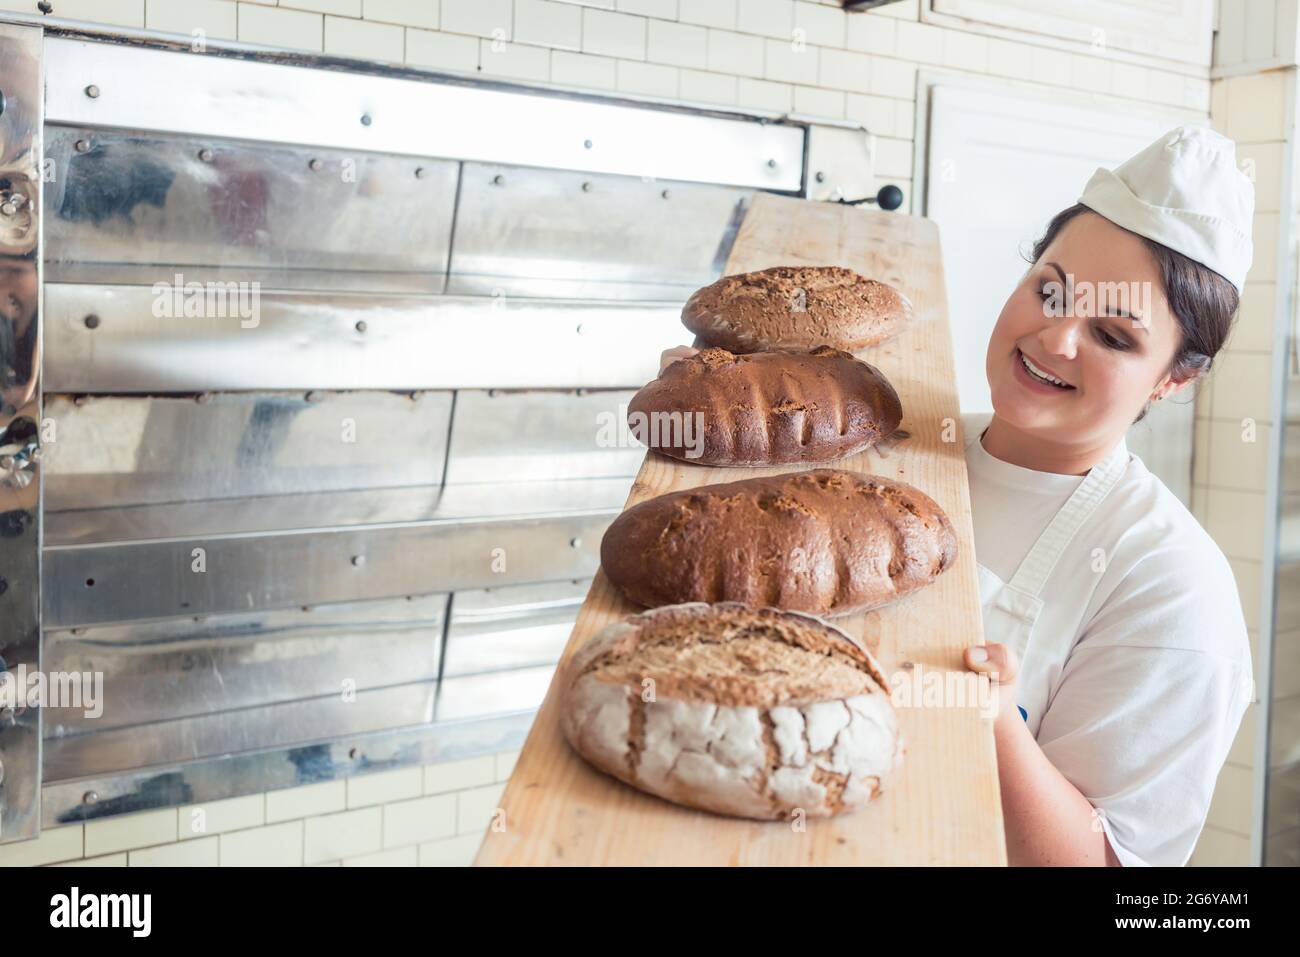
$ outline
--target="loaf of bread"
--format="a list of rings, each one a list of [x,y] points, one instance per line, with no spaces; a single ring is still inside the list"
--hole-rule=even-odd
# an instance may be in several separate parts
[[[895,389],[877,369],[843,351],[823,346],[804,353],[770,352],[738,356],[716,347],[673,362],[634,396],[628,407],[629,428],[640,441],[661,453],[696,464],[720,466],[755,466],[804,462],[825,462],[856,453],[893,434],[902,419],[902,408]]]
[[[789,820],[801,811],[809,817],[829,816],[862,808],[880,791],[901,760],[902,745],[887,683],[870,655],[839,629],[810,616],[728,603],[693,603],[656,609],[608,626],[577,651],[561,674],[561,729],[574,750],[599,769],[635,787],[679,804],[746,818]]]
[[[656,497],[625,510],[608,528],[601,542],[601,562],[605,575],[632,602],[649,607],[696,601],[734,601],[830,616],[847,615],[883,606],[927,585],[953,564],[958,550],[953,526],[941,508],[918,488],[882,477],[835,469],[816,470],[698,487]]]
[[[822,345],[850,351],[878,344],[900,333],[910,321],[914,310],[908,299],[894,287],[841,267],[782,267],[724,277],[693,294],[683,308],[682,322],[705,343],[737,353],[778,350],[804,351]]]

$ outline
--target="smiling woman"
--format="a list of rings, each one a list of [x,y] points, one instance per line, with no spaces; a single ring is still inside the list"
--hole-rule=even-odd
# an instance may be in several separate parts
[[[1224,554],[1176,497],[1127,450],[1124,434],[1153,401],[1174,394],[1207,372],[1228,334],[1251,258],[1252,183],[1236,168],[1234,144],[1205,128],[1183,127],[1170,132],[1115,170],[1098,170],[1075,205],[1056,215],[1033,248],[1033,262],[1006,302],[990,338],[985,365],[995,411],[985,430],[967,436],[967,457],[986,646],[967,651],[968,667],[997,674],[1000,705],[995,727],[1010,862],[1029,864],[1185,864],[1205,821],[1215,781],[1253,692],[1249,645],[1235,582]]]

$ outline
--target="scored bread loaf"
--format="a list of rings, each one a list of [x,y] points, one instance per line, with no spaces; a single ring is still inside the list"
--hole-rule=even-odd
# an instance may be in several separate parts
[[[607,577],[630,601],[649,607],[695,601],[734,601],[830,616],[847,615],[883,606],[928,584],[953,564],[957,551],[956,534],[948,517],[933,499],[908,484],[873,475],[834,469],[815,470],[704,486],[663,495],[628,508],[608,528],[601,542],[601,565]]]
[[[746,466],[829,461],[860,451],[893,434],[901,422],[902,408],[897,393],[879,370],[845,352],[824,345],[805,353],[779,352],[738,355],[714,347],[673,362],[632,398],[627,411],[631,432],[646,445],[668,456],[702,465]]]
[[[888,684],[870,655],[839,629],[810,616],[730,603],[691,603],[655,609],[607,626],[576,652],[560,676],[560,714],[563,733],[575,751],[599,769],[635,787],[674,802],[723,814],[760,819],[788,819],[800,810],[814,818],[860,809],[880,791],[901,760],[902,746]]]
[[[683,307],[682,323],[705,343],[737,353],[779,350],[807,350],[823,344],[849,352],[877,344],[898,335],[912,319],[913,306],[897,288],[841,267],[781,266],[742,274],[726,276],[694,293]]]

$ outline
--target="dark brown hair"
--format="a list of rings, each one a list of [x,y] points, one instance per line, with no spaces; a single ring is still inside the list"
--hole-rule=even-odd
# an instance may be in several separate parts
[[[1181,341],[1168,371],[1177,379],[1197,378],[1208,372],[1215,357],[1226,341],[1239,305],[1239,296],[1234,285],[1220,274],[1182,254],[1145,237],[1139,236],[1158,264],[1166,297],[1181,331]],[[1036,263],[1067,223],[1090,208],[1079,202],[1053,216],[1044,235],[1033,244],[1031,262]],[[1148,411],[1145,406],[1135,421],[1140,421]]]

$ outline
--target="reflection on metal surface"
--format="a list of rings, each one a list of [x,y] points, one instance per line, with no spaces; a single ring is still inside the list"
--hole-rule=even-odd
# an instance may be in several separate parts
[[[568,97],[458,83],[362,75],[70,39],[47,41],[47,111],[51,123],[148,130],[379,152],[727,184],[797,193],[803,182],[804,128],[798,125],[623,104],[596,97]],[[101,96],[91,99],[83,92],[88,85],[100,86]]]
[[[605,390],[574,393],[463,390],[458,393],[446,478],[448,484],[500,482],[504,476],[515,482],[551,482],[558,479],[620,477],[634,478],[644,458],[645,448],[625,433],[626,406],[635,392],[628,390]],[[628,439],[625,446],[610,443],[621,435]]]
[[[40,450],[41,397],[40,368],[40,242],[42,129],[41,30],[0,23],[0,89],[5,99],[0,118],[0,671],[23,669],[30,673],[40,670],[41,477]],[[20,705],[11,709],[0,704],[0,843],[34,837],[40,828],[39,800],[41,776],[41,708]]]
[[[452,602],[443,670],[444,678],[556,664],[559,660],[591,583],[587,578],[578,581],[547,583],[457,592]]]
[[[436,717],[438,721],[466,720],[494,715],[508,709],[523,708],[532,711],[539,707],[545,696],[556,667],[552,665],[482,674],[444,678],[438,699]]]
[[[467,163],[463,170],[448,293],[458,294],[593,299],[639,299],[683,302],[697,289],[719,278],[715,263],[720,246],[729,252],[734,236],[727,227],[747,207],[753,191],[637,178]]]
[[[307,389],[553,388],[638,388],[657,375],[660,351],[687,341],[678,306],[454,296],[398,297],[262,293],[257,327],[242,328],[238,319],[157,318],[152,315],[152,293],[147,287],[50,284],[46,285],[46,391],[76,393]],[[98,318],[93,328],[87,326],[86,316]]]
[[[515,583],[579,578],[592,575],[597,568],[599,542],[615,511],[474,522],[432,522],[233,537],[216,534],[208,537],[53,548],[45,550],[44,612],[48,627],[66,627],[193,614],[233,613],[342,601],[354,601]]]
[[[50,512],[248,497],[436,485],[442,481],[453,399],[449,390],[408,394],[381,392],[316,393],[309,398],[303,393],[230,393],[195,398],[46,396],[45,414],[58,438],[46,448],[46,507]]]
[[[433,763],[520,748],[535,715],[530,709],[510,714],[459,722],[448,721],[346,736],[318,743],[300,743],[248,753],[225,754],[186,763],[167,763],[163,754],[155,753],[142,771],[138,765],[99,776],[58,775],[57,769],[81,767],[79,760],[64,757],[64,747],[82,749],[83,745],[52,739],[47,745],[52,768],[42,795],[43,816],[48,825],[106,817],[146,809],[207,802],[253,793],[346,778],[354,775]],[[296,730],[315,736],[319,729],[308,712]],[[97,762],[106,765],[122,762],[109,758]]]
[[[291,530],[319,531],[342,527],[385,527],[424,522],[449,527],[456,524],[494,522],[532,517],[603,513],[613,516],[625,501],[632,481],[631,477],[553,482],[487,483],[470,485],[432,486],[173,503],[113,509],[92,509],[45,513],[46,548],[167,539],[176,540],[215,536],[223,537]]]
[[[458,171],[456,162],[202,140],[211,157],[201,160],[199,139],[52,126],[47,128],[46,157],[58,173],[47,190],[47,279],[56,282],[173,283],[177,272],[187,281],[260,282],[269,287],[295,289],[371,289],[431,293],[442,292],[449,251]]]
[[[44,733],[47,739],[155,722],[330,695],[344,699],[356,691],[438,679],[448,594],[436,594],[389,601],[311,606],[257,614],[198,617],[96,628],[54,629],[46,632],[45,661],[49,671],[103,674],[102,715],[85,708],[46,708]]]

